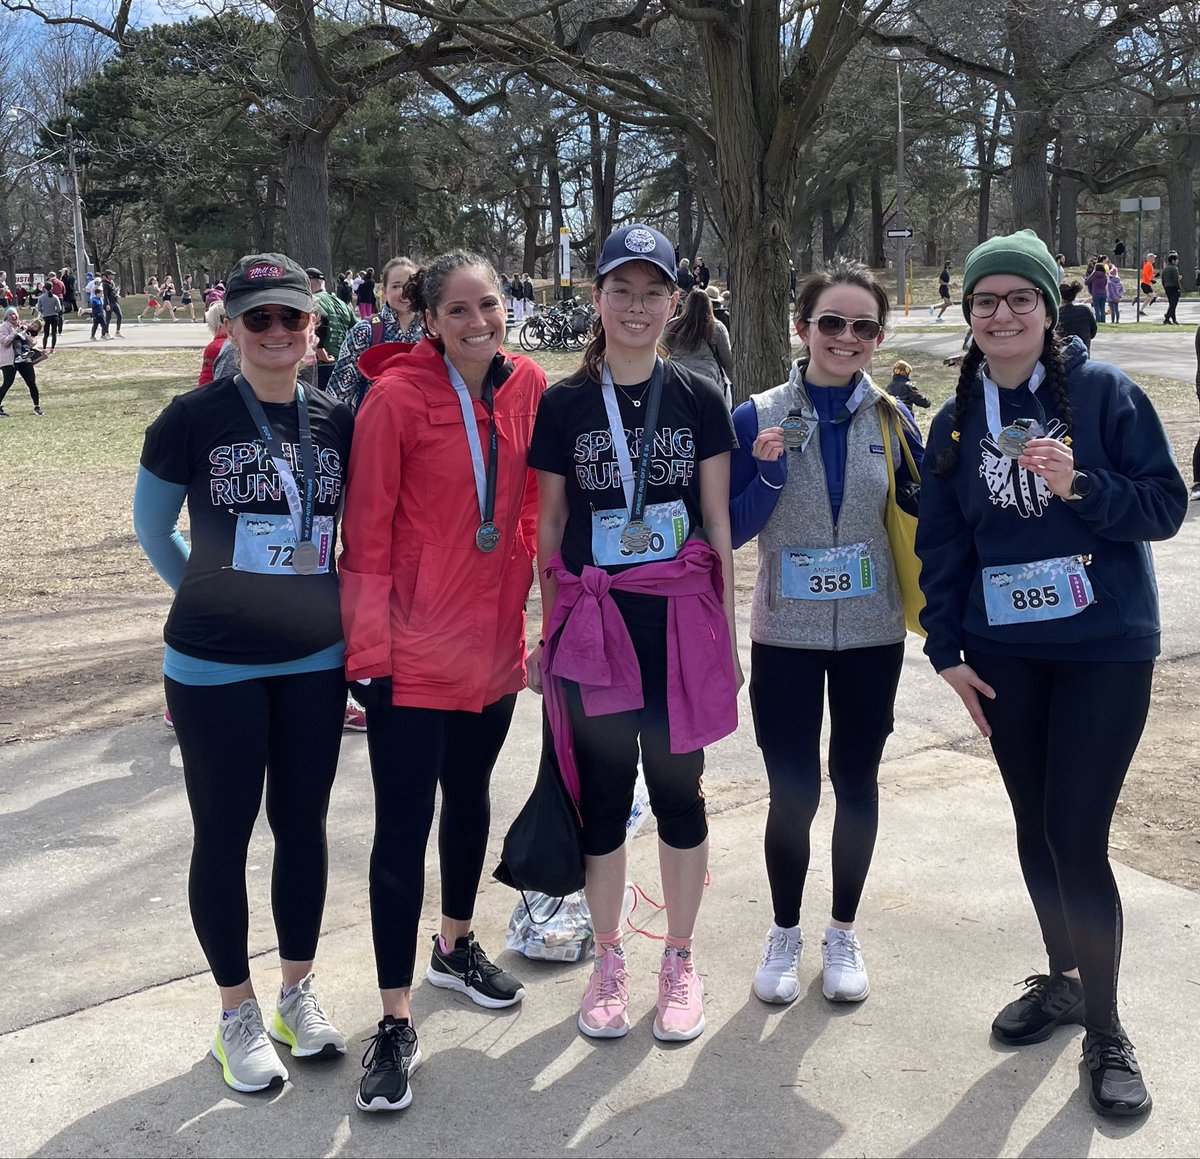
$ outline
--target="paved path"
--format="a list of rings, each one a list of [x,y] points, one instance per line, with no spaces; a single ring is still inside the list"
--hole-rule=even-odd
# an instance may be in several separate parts
[[[829,800],[819,813],[804,918],[808,931],[800,1002],[786,1010],[764,1007],[748,991],[770,909],[761,852],[766,796],[744,693],[741,730],[711,750],[705,788],[712,810],[712,882],[702,911],[696,953],[706,984],[708,1029],[697,1043],[665,1048],[650,1036],[657,947],[632,937],[635,1027],[622,1042],[581,1040],[573,1023],[587,968],[501,959],[525,980],[529,995],[519,1010],[493,1015],[418,981],[413,1001],[427,1063],[415,1078],[415,1103],[404,1115],[369,1118],[352,1110],[359,1044],[377,1019],[365,881],[373,812],[364,737],[347,735],[330,816],[331,879],[319,968],[327,1008],[355,1044],[345,1061],[292,1067],[294,1082],[273,1098],[235,1095],[206,1055],[216,1004],[190,925],[185,901],[189,822],[174,737],[156,721],[0,750],[0,904],[5,1001],[0,1008],[0,1065],[8,1110],[0,1120],[0,1155],[486,1155],[606,1153],[614,1155],[1191,1155],[1200,1150],[1200,896],[1118,866],[1127,917],[1122,1007],[1157,1102],[1153,1114],[1139,1124],[1100,1123],[1080,1090],[1078,1030],[1015,1053],[991,1045],[986,1027],[1015,982],[1039,966],[1038,936],[1016,864],[1009,810],[986,750],[910,639],[893,736],[881,778],[883,827],[859,925],[872,975],[872,996],[862,1007],[834,1008],[820,997],[819,940],[828,897]],[[1175,541],[1157,547],[1167,658],[1200,653],[1200,599],[1191,570],[1200,544],[1200,503]],[[539,703],[524,693],[495,778],[493,852],[529,788],[537,758]],[[261,825],[250,855],[253,970],[262,995],[272,994],[273,939],[267,901],[271,845]],[[514,895],[488,882],[475,923],[486,946],[498,952]],[[658,897],[655,840],[647,833],[634,841],[632,877]],[[434,930],[436,867],[430,860],[422,945]]]

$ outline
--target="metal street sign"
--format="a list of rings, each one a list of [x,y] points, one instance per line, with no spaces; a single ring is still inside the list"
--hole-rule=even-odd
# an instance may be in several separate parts
[[[1142,197],[1121,199],[1120,212],[1136,212],[1161,209],[1161,197]]]
[[[891,238],[912,238],[914,232],[912,228],[901,228],[897,229],[890,229],[886,230],[886,237]]]

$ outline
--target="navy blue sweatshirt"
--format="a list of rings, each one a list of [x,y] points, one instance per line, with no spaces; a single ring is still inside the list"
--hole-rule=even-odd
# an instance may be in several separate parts
[[[973,385],[959,443],[959,464],[950,479],[937,480],[932,467],[951,438],[954,398],[949,399],[932,421],[923,476],[916,545],[922,564],[921,584],[928,604],[920,619],[928,634],[924,649],[937,672],[961,663],[964,649],[1023,656],[1088,661],[1139,661],[1158,655],[1160,630],[1157,589],[1148,541],[1169,539],[1180,529],[1189,497],[1157,413],[1144,393],[1119,368],[1090,360],[1082,342],[1073,338],[1067,345],[1068,393],[1072,410],[1070,434],[1076,469],[1087,474],[1093,487],[1087,497],[1069,502],[1052,495],[1044,483],[995,451],[986,423],[982,377]],[[1097,601],[1072,617],[1014,625],[988,626],[980,568],[1075,555],[1091,555],[1087,571]],[[1027,383],[1013,390],[999,390],[1002,425],[1043,412],[1049,435],[1061,426],[1050,388],[1043,384],[1032,401]]]

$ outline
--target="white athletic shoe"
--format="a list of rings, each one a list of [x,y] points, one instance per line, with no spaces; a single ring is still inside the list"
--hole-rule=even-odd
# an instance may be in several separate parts
[[[757,969],[753,985],[754,994],[764,1002],[779,1004],[790,1004],[799,996],[800,988],[797,969],[803,949],[803,935],[800,926],[783,928],[772,922],[765,940],[762,958]]]
[[[1190,496],[1192,501],[1200,500],[1200,482],[1197,482],[1192,485]]]
[[[859,942],[854,932],[828,927],[822,943],[823,969],[823,994],[829,1001],[846,1002],[860,1002],[869,995],[869,981]]]
[[[270,1036],[277,1041],[289,1046],[294,1057],[330,1057],[346,1053],[345,1038],[332,1026],[320,1005],[314,989],[314,976],[311,972],[300,983],[293,994],[279,999],[273,1022],[269,1030]]]
[[[256,999],[247,999],[240,1005],[236,1018],[220,1021],[211,1051],[212,1055],[222,1066],[224,1080],[232,1089],[243,1092],[254,1092],[280,1087],[289,1079],[288,1071],[280,1060],[265,1031],[260,1009]]]

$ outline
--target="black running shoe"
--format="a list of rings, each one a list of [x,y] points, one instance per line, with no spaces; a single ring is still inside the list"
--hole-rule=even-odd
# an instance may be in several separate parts
[[[1028,976],[1022,984],[1028,989],[1025,994],[1002,1009],[993,1022],[992,1033],[997,1040],[1008,1045],[1027,1045],[1044,1041],[1049,1038],[1058,1025],[1082,1025],[1084,1014],[1084,998],[1081,984],[1060,974]]]
[[[521,1001],[526,993],[519,981],[492,963],[474,938],[473,932],[457,939],[453,952],[446,954],[441,951],[439,937],[434,935],[432,959],[427,971],[427,979],[435,986],[464,993],[480,1006],[493,1009],[509,1007]]]
[[[1124,1117],[1142,1115],[1151,1109],[1152,1099],[1145,1086],[1132,1044],[1120,1026],[1110,1032],[1086,1031],[1083,1042],[1083,1060],[1089,1071],[1091,1080],[1090,1102],[1098,1113],[1105,1116]]]
[[[356,1106],[365,1111],[399,1111],[411,1105],[413,1095],[408,1079],[421,1063],[422,1059],[416,1033],[408,1019],[397,1019],[387,1014],[380,1023],[377,1033],[368,1040],[371,1044],[363,1055],[362,1064],[367,1073],[363,1076],[356,1097]]]

